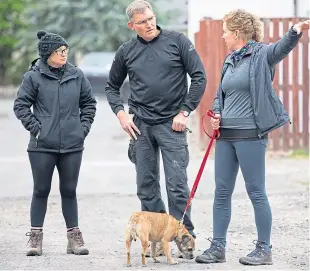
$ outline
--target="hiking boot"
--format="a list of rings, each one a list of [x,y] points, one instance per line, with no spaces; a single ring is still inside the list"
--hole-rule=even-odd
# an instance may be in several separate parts
[[[224,245],[220,242],[215,240],[212,240],[212,238],[208,238],[208,239],[211,243],[210,248],[204,251],[202,255],[197,256],[195,260],[198,263],[219,263],[226,262],[225,253],[225,249]]]
[[[28,256],[41,256],[42,254],[42,244],[43,234],[42,230],[31,230],[31,231],[26,233],[26,236],[29,236],[29,240],[27,244],[28,245],[29,243],[29,248],[26,254]]]
[[[165,255],[164,252],[161,242],[157,242],[159,243],[156,243],[156,257],[163,256]],[[145,257],[151,257],[151,243],[149,243],[149,245],[145,255]]]
[[[68,254],[83,255],[87,255],[89,254],[89,250],[84,246],[84,243],[81,231],[79,229],[75,228],[67,232],[68,243],[67,248],[67,252]]]
[[[265,243],[254,240],[253,242],[256,246],[255,250],[254,250],[245,257],[240,258],[239,261],[241,264],[248,265],[271,265],[273,264],[272,259],[271,246],[266,245]]]

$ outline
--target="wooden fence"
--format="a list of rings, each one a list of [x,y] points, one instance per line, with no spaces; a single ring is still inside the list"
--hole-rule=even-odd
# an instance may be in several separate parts
[[[309,148],[309,50],[309,32],[306,31],[298,44],[288,56],[276,66],[276,72],[273,84],[279,96],[291,118],[292,124],[288,124],[277,130],[272,132],[269,137],[269,148],[274,151],[288,151]],[[198,52],[202,59],[207,75],[207,85],[205,93],[197,111],[199,118],[209,109],[211,109],[220,78],[220,73],[225,56],[229,53],[222,38],[222,20],[217,20],[205,19],[200,22],[200,29],[195,35],[195,45]],[[289,29],[294,23],[304,18],[279,18],[267,19],[263,18],[262,21],[264,28],[264,43],[273,43],[280,39]],[[201,146],[206,146],[208,139],[200,127],[200,142]],[[204,124],[207,128],[211,128],[208,119]]]

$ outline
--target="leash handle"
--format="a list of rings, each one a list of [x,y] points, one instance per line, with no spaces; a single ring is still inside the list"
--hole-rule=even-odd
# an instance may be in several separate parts
[[[202,118],[202,125],[201,123],[204,132],[208,137],[212,139],[212,138],[216,139],[220,137],[220,133],[219,130],[213,130],[213,134],[211,135],[207,132],[204,126],[204,118],[207,116],[211,118],[219,118],[217,117],[216,117],[214,111],[212,110],[208,110],[204,116]]]
[[[201,164],[197,175],[191,191],[186,205],[185,210],[180,221],[181,224],[179,225],[183,224],[184,218],[186,213],[188,209],[191,204],[193,198],[195,194],[200,180],[206,163],[208,157],[210,153],[213,142],[215,140],[218,138],[219,138],[220,134],[219,130],[213,130],[213,134],[211,135],[209,135],[205,129],[204,124],[203,126],[203,121],[206,116],[213,118],[216,118],[214,113],[212,110],[208,110],[204,116],[202,118],[202,126],[204,131],[206,135],[210,137],[211,140],[210,141],[203,159]]]

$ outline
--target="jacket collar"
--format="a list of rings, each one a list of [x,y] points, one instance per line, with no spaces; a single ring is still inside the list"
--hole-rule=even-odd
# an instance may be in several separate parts
[[[252,55],[256,54],[258,50],[262,47],[262,43],[261,42],[257,42],[253,41],[252,42],[248,42],[244,47],[237,51],[234,51],[228,55],[224,62],[225,64],[229,64],[234,65],[236,59],[238,62],[242,57],[248,55]]]
[[[137,39],[142,43],[146,44],[154,42],[158,39],[162,32],[162,30],[159,25],[156,25],[156,29],[159,30],[159,34],[153,39],[151,41],[147,41],[143,39],[143,38],[138,35],[137,34]]]
[[[53,78],[58,79],[52,72],[49,68],[47,64],[43,62],[40,58],[38,58],[31,62],[30,70],[36,70],[40,71],[40,73]],[[62,80],[63,81],[69,77],[76,77],[78,69],[73,65],[71,63],[67,62],[65,65],[65,70],[63,75]]]
[[[241,49],[237,50],[234,51],[231,55],[231,57],[237,61],[240,61],[243,56],[247,55],[252,54],[254,48],[256,43],[254,40],[249,40]]]

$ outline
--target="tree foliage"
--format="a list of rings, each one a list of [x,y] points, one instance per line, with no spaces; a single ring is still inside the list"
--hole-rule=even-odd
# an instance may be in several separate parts
[[[18,42],[18,38],[16,37],[15,33],[24,29],[26,25],[22,20],[22,14],[24,10],[25,6],[25,0],[6,0],[0,2],[0,37],[0,85],[10,83],[9,68],[12,63],[12,57],[15,47]]]
[[[32,0],[23,0],[28,1],[26,10],[23,12],[22,17],[27,24],[27,29],[15,32],[18,41],[14,46],[19,53],[14,61],[17,74],[16,80],[20,80],[19,70],[25,71],[29,64],[37,55],[37,42],[36,34],[38,30],[57,33],[64,37],[68,42],[70,46],[70,54],[69,61],[75,63],[75,57],[78,52],[82,54],[93,51],[116,51],[121,44],[135,35],[134,32],[128,29],[127,24],[128,19],[125,12],[126,8],[131,1],[129,0],[69,0],[65,1],[61,0],[42,0],[38,1]],[[166,25],[178,15],[178,11],[169,12],[169,14],[163,14],[159,12],[156,7],[156,0],[151,0],[157,15],[157,21],[162,26]],[[10,0],[16,2],[18,0]]]

